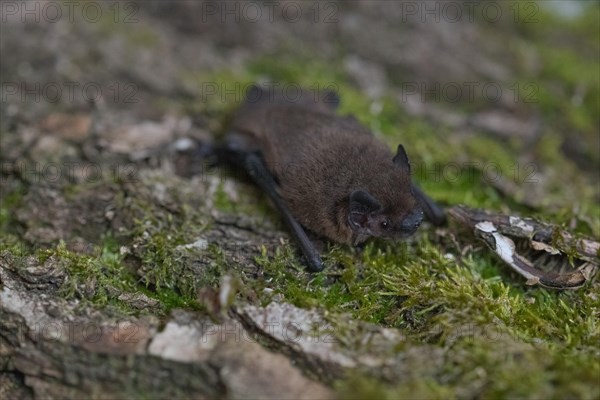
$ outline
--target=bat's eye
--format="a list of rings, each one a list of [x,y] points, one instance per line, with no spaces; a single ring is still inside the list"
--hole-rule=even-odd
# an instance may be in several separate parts
[[[386,229],[386,230],[388,229],[390,225],[389,220],[386,219],[381,222],[381,227],[382,229]]]

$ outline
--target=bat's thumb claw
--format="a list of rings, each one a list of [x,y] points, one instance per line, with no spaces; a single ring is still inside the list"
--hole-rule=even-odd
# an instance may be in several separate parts
[[[321,259],[318,255],[314,255],[310,257],[307,257],[308,269],[311,272],[319,272],[323,270],[324,266]]]

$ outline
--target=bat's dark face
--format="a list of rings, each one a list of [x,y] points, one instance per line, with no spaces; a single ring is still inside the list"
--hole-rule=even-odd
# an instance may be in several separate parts
[[[384,213],[369,215],[366,227],[372,236],[379,237],[404,238],[413,234],[420,225],[423,219],[423,211],[419,208],[415,208],[414,210],[404,216],[399,218],[392,215],[387,215]]]
[[[423,219],[423,211],[419,206],[412,189],[410,178],[410,166],[404,149],[400,144],[397,155],[393,158],[394,170],[385,174],[393,177],[392,181],[385,185],[374,183],[371,189],[363,188],[354,191],[349,195],[348,223],[355,235],[356,241],[361,241],[369,237],[402,238],[412,235],[420,225]]]
[[[396,204],[384,206],[374,197],[368,191],[358,190],[353,192],[350,196],[350,204],[348,217],[348,221],[350,226],[357,236],[362,237],[374,237],[403,238],[412,235],[420,225],[423,219],[423,212],[410,192],[410,185],[407,189],[408,193],[403,196],[403,204]],[[406,199],[411,206],[406,207]]]

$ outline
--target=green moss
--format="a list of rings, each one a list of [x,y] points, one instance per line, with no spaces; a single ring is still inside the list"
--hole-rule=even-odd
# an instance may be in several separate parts
[[[106,237],[98,255],[81,254],[68,250],[63,242],[54,247],[38,251],[39,262],[43,262],[52,257],[62,262],[69,276],[60,288],[60,294],[67,299],[75,298],[86,301],[95,306],[102,308],[110,306],[126,314],[139,314],[140,310],[132,307],[125,301],[117,298],[122,294],[133,294],[142,293],[151,298],[159,301],[158,308],[152,310],[164,315],[174,308],[183,307],[191,309],[199,309],[200,307],[193,295],[183,295],[175,289],[162,287],[150,290],[127,268],[119,251],[119,246],[113,237]]]
[[[293,254],[286,250],[280,250],[271,258],[263,256],[256,260],[264,267],[267,281],[289,301],[301,307],[324,307],[335,313],[350,312],[355,318],[387,326],[407,329],[419,334],[433,331],[435,327],[467,323],[500,323],[505,327],[514,328],[517,335],[528,340],[539,339],[568,346],[593,346],[600,338],[600,328],[591,317],[600,306],[600,300],[595,296],[586,296],[578,292],[558,292],[524,287],[522,280],[487,252],[474,254],[463,259],[461,265],[426,238],[413,245],[401,244],[369,243],[361,256],[350,256],[339,248],[331,249],[326,262],[331,265],[327,271],[313,275],[303,272],[295,263]],[[330,264],[338,264],[337,268]]]
[[[565,396],[593,398],[598,390],[593,384],[598,369],[597,344],[600,339],[600,326],[594,316],[600,306],[600,299],[594,294],[600,287],[598,283],[585,290],[574,292],[560,292],[526,287],[523,281],[494,257],[478,247],[459,264],[442,249],[423,237],[413,245],[390,245],[383,242],[369,243],[361,254],[337,246],[329,250],[326,259],[329,269],[318,274],[307,274],[298,264],[291,249],[283,246],[270,257],[265,253],[256,259],[265,269],[265,278],[258,286],[274,288],[275,292],[262,298],[266,304],[274,294],[283,295],[284,300],[304,308],[317,307],[327,309],[329,318],[336,328],[334,332],[343,343],[343,326],[336,326],[336,315],[347,313],[358,319],[403,330],[409,339],[405,350],[418,343],[428,343],[430,349],[445,348],[445,365],[440,366],[427,360],[413,360],[406,368],[425,368],[425,376],[408,376],[406,381],[391,384],[369,378],[370,372],[362,371],[337,383],[336,387],[344,398],[352,392],[358,398],[415,398],[434,398],[450,394],[460,397],[512,397],[516,396],[543,397],[560,392]],[[578,381],[561,361],[562,357],[569,357],[569,363],[580,363],[588,369]],[[522,364],[526,365],[528,376],[523,376]],[[558,381],[561,386],[558,392],[553,391]]]
[[[105,306],[110,303],[124,304],[115,299],[114,292],[119,291],[131,292],[136,290],[136,278],[122,267],[121,259],[116,242],[111,238],[107,236],[98,256],[76,253],[67,249],[63,241],[55,247],[38,251],[39,262],[44,263],[49,257],[53,257],[64,262],[68,277],[60,289],[62,295],[67,299],[76,298],[86,299],[99,306]]]
[[[226,212],[234,212],[236,209],[236,203],[229,198],[223,187],[223,181],[220,181],[216,190],[214,198],[215,202],[215,207],[220,210]]]
[[[488,330],[479,335],[459,339],[448,351],[448,360],[443,368],[443,378],[459,397],[513,398],[517,397],[540,398],[593,398],[598,395],[598,388],[581,384],[581,380],[592,382],[598,371],[598,365],[595,361],[567,351],[555,351],[545,346],[528,346],[499,331]],[[576,369],[583,367],[587,371],[579,373],[570,368],[576,360],[582,363]],[[570,361],[564,362],[565,357]]]
[[[455,396],[455,392],[452,387],[444,387],[431,378],[425,377],[408,379],[400,385],[393,385],[364,375],[364,373],[354,372],[349,374],[348,378],[336,382],[334,386],[339,397],[343,399],[376,399],[387,400],[412,399],[451,398]]]
[[[22,239],[20,233],[19,224],[17,220],[15,211],[22,205],[23,198],[25,194],[25,187],[20,181],[14,180],[3,180],[0,194],[0,252],[8,251],[17,256],[24,256],[30,253],[32,249]]]
[[[445,348],[442,362],[430,353],[431,346],[423,348],[420,355],[405,358],[402,365],[406,372],[398,381],[393,382],[377,380],[360,371],[353,371],[345,378],[335,383],[340,398],[379,398],[383,399],[446,398],[573,398],[595,399],[600,393],[600,387],[588,384],[596,381],[600,370],[598,361],[577,352],[557,350],[541,345],[534,346],[526,344],[500,330],[489,327],[463,326],[452,343]]]
[[[562,121],[588,136],[596,132],[599,121],[596,111],[600,103],[600,78],[597,73],[600,63],[596,60],[585,60],[571,50],[567,49],[547,46],[540,49],[540,55],[543,60],[543,69],[538,77],[541,81],[539,97],[540,105],[550,119]]]
[[[247,69],[259,80],[271,81],[283,87],[287,84],[295,84],[315,91],[332,89],[337,90],[340,84],[347,81],[346,76],[342,69],[339,65],[331,64],[327,64],[313,58],[309,55],[303,56],[297,52],[287,54],[278,54],[260,57],[252,61]]]
[[[353,318],[401,330],[409,338],[397,347],[407,374],[397,383],[374,377],[373,371],[353,371],[334,385],[342,398],[553,397],[598,398],[600,324],[597,320],[600,284],[597,280],[579,291],[559,292],[529,286],[478,242],[464,238],[450,228],[440,236],[424,226],[412,242],[393,243],[372,241],[362,250],[332,244],[324,254],[326,269],[318,274],[307,274],[293,245],[281,245],[271,254],[265,249],[256,258],[260,273],[248,277],[239,272],[247,298],[265,305],[276,296],[300,307],[325,309],[341,341],[345,332],[337,317],[348,312]],[[524,84],[534,82],[538,85],[539,109],[545,122],[542,138],[532,145],[520,139],[502,140],[481,133],[458,135],[449,127],[437,126],[402,112],[394,99],[386,95],[375,104],[350,83],[338,60],[327,65],[299,52],[295,56],[276,54],[254,58],[242,71],[220,70],[212,74],[188,72],[181,79],[200,88],[202,95],[182,107],[190,114],[201,114],[209,131],[221,133],[248,85],[256,81],[299,84],[312,90],[337,89],[342,99],[340,114],[353,114],[392,148],[403,142],[412,161],[415,180],[433,197],[444,203],[511,211],[527,211],[518,201],[500,196],[489,180],[491,164],[512,180],[517,158],[526,150],[540,165],[546,196],[562,206],[538,210],[538,217],[568,226],[571,232],[600,235],[600,211],[595,203],[598,188],[591,188],[578,167],[564,155],[560,147],[572,131],[584,138],[594,160],[591,138],[596,140],[598,121],[598,60],[544,39],[547,23],[523,27],[523,40],[535,40],[534,48],[540,59],[540,70],[522,72],[518,78],[521,97],[530,94]],[[141,292],[159,301],[159,314],[176,307],[197,309],[196,291],[203,286],[216,287],[222,275],[237,272],[218,243],[211,243],[206,250],[183,250],[180,246],[192,243],[211,227],[194,205],[206,200],[192,200],[180,190],[189,182],[170,177],[160,182],[172,196],[165,206],[152,197],[152,178],[130,188],[117,210],[131,217],[122,238],[141,265],[135,275],[127,266],[115,239],[107,237],[98,256],[74,254],[61,245],[41,253],[41,257],[56,256],[66,261],[69,279],[62,290],[66,298],[86,298],[98,306],[117,305],[132,313],[125,303],[114,303],[110,295],[113,287],[124,293]],[[225,179],[233,178],[225,173],[211,201],[224,213],[277,215],[260,192],[236,181],[239,198],[230,195]],[[3,232],[11,222],[11,207],[21,200],[18,191],[0,209]],[[586,15],[584,27],[572,29],[587,35],[595,22]],[[411,358],[406,355],[416,348],[425,350]],[[84,290],[91,281],[95,285],[89,293]],[[581,100],[572,101],[579,92]]]
[[[137,220],[133,235],[137,248],[136,254],[140,259],[142,265],[141,269],[142,279],[146,286],[158,291],[165,289],[169,291],[174,291],[187,298],[193,298],[204,276],[194,273],[192,259],[196,256],[201,259],[205,256],[201,250],[187,249],[182,246],[195,241],[206,225],[201,224],[189,208],[183,215],[189,215],[189,219],[177,217],[170,213],[159,212],[148,214]]]
[[[166,315],[173,309],[181,308],[191,310],[201,310],[202,308],[195,296],[188,295],[184,295],[177,290],[161,287],[150,290],[144,287],[138,289],[149,297],[159,301],[160,309],[161,314]]]
[[[15,211],[22,203],[23,198],[25,194],[25,188],[23,184],[15,180],[10,180],[4,181],[3,177],[3,187],[0,196],[0,232],[5,233],[5,232],[14,231],[17,224]]]

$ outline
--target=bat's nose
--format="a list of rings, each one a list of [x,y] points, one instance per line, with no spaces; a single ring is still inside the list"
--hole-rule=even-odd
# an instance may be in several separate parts
[[[406,216],[403,220],[400,227],[402,231],[408,234],[411,234],[415,232],[422,222],[423,218],[423,212],[421,208],[417,208]]]

